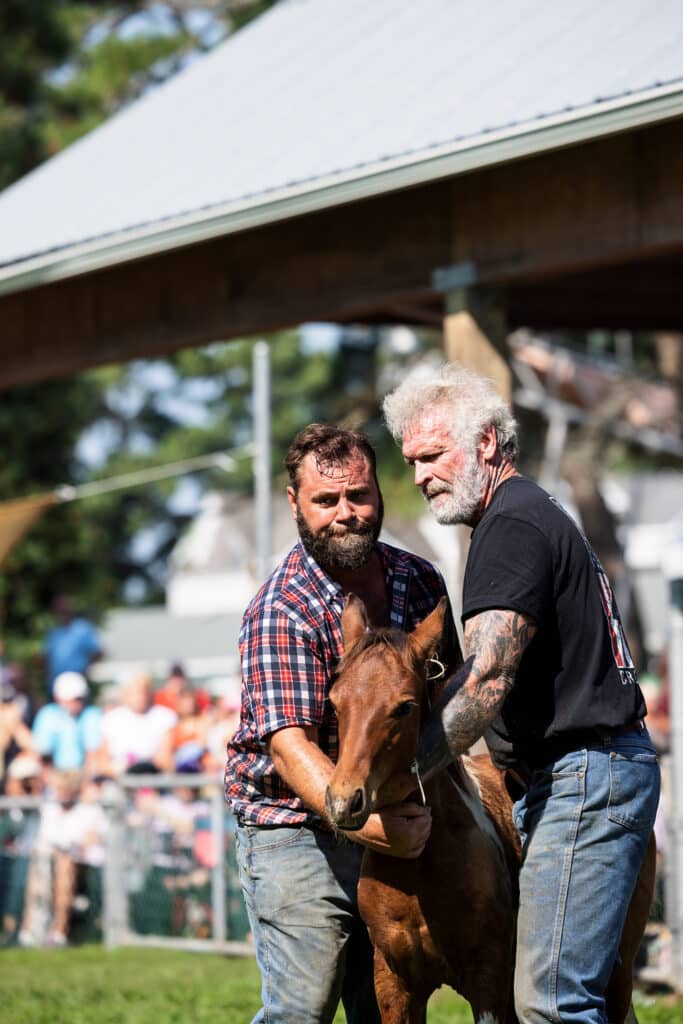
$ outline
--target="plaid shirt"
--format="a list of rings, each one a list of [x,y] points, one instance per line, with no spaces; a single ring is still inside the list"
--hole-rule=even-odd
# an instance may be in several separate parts
[[[267,749],[267,738],[277,730],[291,726],[317,726],[319,747],[334,763],[338,749],[337,722],[327,697],[343,648],[341,621],[344,599],[342,588],[324,573],[299,542],[257,593],[245,612],[240,635],[242,690],[240,726],[229,743],[225,777],[226,800],[240,821],[257,825],[322,825],[321,819],[308,810],[276,772]],[[423,620],[446,591],[442,577],[431,564],[416,556],[379,542],[377,546],[384,568],[392,627],[410,631]]]

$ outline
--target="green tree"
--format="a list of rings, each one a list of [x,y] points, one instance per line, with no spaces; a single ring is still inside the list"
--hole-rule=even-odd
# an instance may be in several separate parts
[[[185,61],[207,49],[272,4],[247,0],[120,0],[2,0],[0,14],[0,188],[5,187],[143,92],[173,74]],[[126,581],[139,575],[143,579],[142,595],[146,600],[159,593],[159,559],[173,542],[183,518],[168,515],[166,500],[172,484],[138,495],[131,492],[88,504],[78,501],[52,508],[8,557],[0,573],[0,624],[10,657],[23,657],[37,648],[48,621],[52,597],[61,590],[76,594],[83,610],[94,616],[121,599]],[[97,371],[64,381],[55,381],[5,392],[0,402],[0,443],[6,455],[0,470],[0,500],[26,496],[65,483],[85,482],[91,471],[80,450],[78,439],[96,429],[120,442],[101,474],[165,458],[165,452],[202,450],[201,431],[188,429],[181,441],[177,419],[151,398],[141,404],[136,421],[121,398],[127,380],[141,374],[136,365]],[[153,531],[156,525],[157,550],[148,561],[137,555],[131,538],[143,528]]]
[[[68,57],[71,41],[56,4],[51,0],[6,0],[0,7],[0,107],[0,190],[24,174],[47,156],[42,130],[44,119],[45,73]]]
[[[183,476],[182,481],[172,479],[86,500],[89,531],[109,539],[109,576],[116,581],[116,600],[127,598],[152,603],[162,600],[167,557],[188,519],[188,505],[177,506],[181,487],[187,493],[189,476],[194,480],[196,496],[210,488],[251,493],[254,475],[248,446],[253,437],[252,342],[236,341],[183,351],[166,361],[138,362],[98,373],[107,375],[107,415],[100,418],[96,427],[106,439],[108,453],[97,474],[103,478],[219,451],[236,453],[236,469],[229,474],[217,468]],[[277,476],[292,434],[312,420],[330,418],[330,394],[334,387],[332,358],[321,353],[305,354],[298,330],[274,335],[270,340],[271,366],[273,470]]]

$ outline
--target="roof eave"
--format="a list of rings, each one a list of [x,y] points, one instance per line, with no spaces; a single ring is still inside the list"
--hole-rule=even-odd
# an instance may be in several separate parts
[[[383,161],[256,196],[197,211],[45,253],[0,267],[0,295],[9,294],[257,227],[446,178],[667,120],[683,114],[683,84],[679,82],[557,115]]]

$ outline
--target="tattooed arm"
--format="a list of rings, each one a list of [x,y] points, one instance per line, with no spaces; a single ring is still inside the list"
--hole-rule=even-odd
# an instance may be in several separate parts
[[[424,778],[443,768],[473,745],[482,735],[498,714],[513,682],[524,651],[536,632],[536,625],[528,616],[508,610],[490,610],[479,613],[466,621],[464,630],[465,662],[447,684],[421,732],[417,757],[420,773]]]

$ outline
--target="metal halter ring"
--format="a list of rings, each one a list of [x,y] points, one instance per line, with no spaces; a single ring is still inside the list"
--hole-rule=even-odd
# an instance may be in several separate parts
[[[427,681],[434,681],[443,677],[446,673],[446,666],[436,657],[429,657],[426,662],[426,677]],[[436,666],[438,670],[431,674],[428,667],[430,664]]]
[[[426,807],[427,805],[426,797],[421,776],[420,773],[417,759],[415,759],[410,766],[410,773],[416,776],[417,783],[423,806]]]

